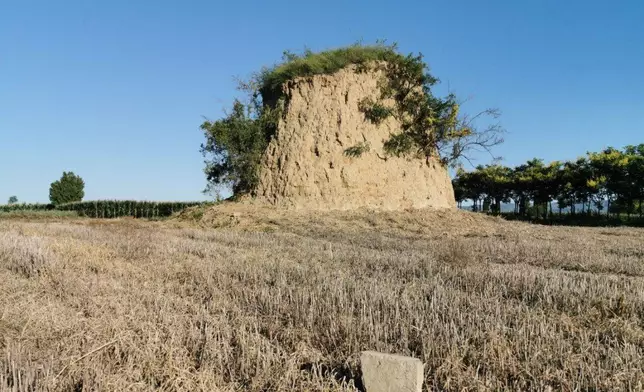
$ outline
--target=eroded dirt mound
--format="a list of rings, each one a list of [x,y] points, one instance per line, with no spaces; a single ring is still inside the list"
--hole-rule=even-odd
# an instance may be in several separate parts
[[[257,200],[272,205],[301,209],[337,209],[344,210],[366,207],[389,210],[430,207],[439,208],[455,208],[455,203],[451,181],[446,169],[439,162],[405,158],[385,157],[382,142],[400,130],[400,122],[391,117],[377,125],[366,119],[359,105],[366,97],[375,100],[380,96],[379,82],[382,76],[379,71],[357,72],[355,67],[349,67],[330,75],[321,75],[293,80],[283,87],[286,105],[275,138],[271,141],[263,158]],[[358,157],[347,156],[346,149],[359,145],[367,146],[368,150]]]

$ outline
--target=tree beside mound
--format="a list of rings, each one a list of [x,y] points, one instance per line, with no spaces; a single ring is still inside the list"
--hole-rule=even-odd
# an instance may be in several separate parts
[[[208,159],[206,173],[211,187],[231,186],[235,197],[275,206],[312,209],[350,209],[364,207],[392,210],[424,207],[455,208],[454,190],[446,167],[457,163],[474,147],[488,149],[501,141],[496,126],[478,132],[469,118],[459,115],[459,107],[453,94],[441,99],[432,95],[431,88],[438,80],[429,74],[421,56],[399,54],[394,45],[355,46],[318,53],[307,52],[300,56],[285,53],[284,63],[263,70],[241,86],[249,95],[247,102],[235,101],[232,111],[223,119],[202,124],[207,139],[201,150]]]

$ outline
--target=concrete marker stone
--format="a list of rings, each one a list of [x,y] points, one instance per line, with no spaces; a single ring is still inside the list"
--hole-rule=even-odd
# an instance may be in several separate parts
[[[371,351],[365,351],[361,353],[360,358],[363,382],[366,392],[421,392],[424,374],[424,365],[419,359],[405,356],[387,354]]]

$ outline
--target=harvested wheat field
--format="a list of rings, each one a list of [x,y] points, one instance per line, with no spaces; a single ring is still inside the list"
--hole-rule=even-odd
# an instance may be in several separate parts
[[[643,390],[644,377],[644,229],[560,228],[514,223],[458,211],[286,213],[252,207],[222,207],[203,211],[195,210],[174,221],[148,222],[129,220],[0,220],[0,390],[99,391],[352,391],[362,388],[357,360],[361,350],[375,350],[419,357],[425,364],[426,390],[470,391],[489,390]]]

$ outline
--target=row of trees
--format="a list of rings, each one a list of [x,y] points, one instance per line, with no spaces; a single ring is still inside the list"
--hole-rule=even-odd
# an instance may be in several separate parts
[[[533,159],[521,165],[512,168],[496,164],[481,166],[472,171],[459,170],[453,182],[457,203],[461,206],[466,200],[472,200],[472,210],[500,213],[502,203],[514,202],[516,215],[526,216],[529,212],[544,218],[553,213],[553,202],[557,202],[555,210],[561,213],[564,209],[572,214],[606,210],[605,213],[643,214],[644,202],[644,143],[636,146],[630,145],[620,150],[611,147],[596,153],[590,152],[574,161],[556,161],[546,164],[542,159]]]

